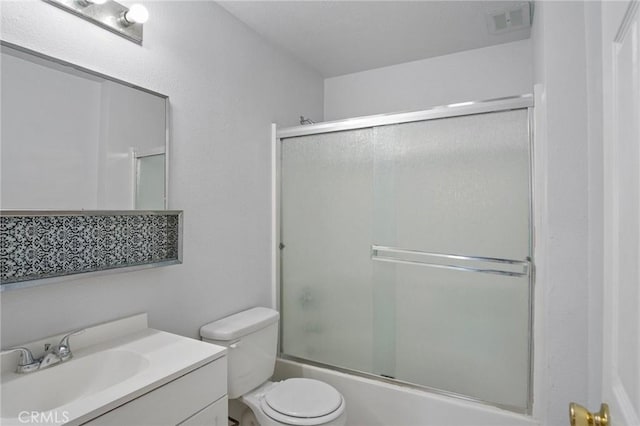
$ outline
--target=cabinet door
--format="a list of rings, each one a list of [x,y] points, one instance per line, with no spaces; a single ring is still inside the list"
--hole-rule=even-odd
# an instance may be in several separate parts
[[[180,424],[180,426],[226,426],[228,423],[228,401],[226,396],[211,404],[202,410]]]

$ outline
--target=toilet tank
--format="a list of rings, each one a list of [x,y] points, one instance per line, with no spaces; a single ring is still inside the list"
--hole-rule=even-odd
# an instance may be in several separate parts
[[[221,319],[201,327],[200,334],[203,341],[227,347],[228,351],[227,359],[228,371],[228,398],[237,398],[266,382],[273,375],[277,351],[278,325],[279,314],[275,310],[262,307],[256,307]]]

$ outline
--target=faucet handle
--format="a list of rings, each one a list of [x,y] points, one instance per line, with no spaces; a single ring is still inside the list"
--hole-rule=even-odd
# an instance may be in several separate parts
[[[27,373],[38,369],[39,365],[39,361],[35,360],[31,351],[24,347],[14,347],[2,352],[4,354],[14,352],[19,352],[20,358],[17,366],[16,373]]]
[[[22,347],[13,347],[1,352],[2,354],[6,354],[14,352],[19,352],[20,358],[18,365],[22,366],[30,364],[35,362],[32,352],[28,348]]]
[[[57,354],[61,361],[66,361],[73,356],[70,345],[69,340],[71,336],[77,335],[82,333],[87,329],[78,329],[67,334],[62,338],[60,342],[55,349],[55,353]]]

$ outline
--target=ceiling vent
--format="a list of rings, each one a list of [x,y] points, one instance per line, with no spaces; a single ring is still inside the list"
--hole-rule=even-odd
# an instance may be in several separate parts
[[[497,34],[529,28],[531,24],[530,13],[530,2],[526,2],[512,7],[502,8],[490,11],[486,15],[489,32],[491,34]]]

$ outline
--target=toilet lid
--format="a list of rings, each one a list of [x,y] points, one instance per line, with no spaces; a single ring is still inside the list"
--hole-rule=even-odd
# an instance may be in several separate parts
[[[341,395],[336,389],[329,385],[318,380],[299,378],[295,378],[286,380],[275,387],[265,395],[264,400],[269,407],[278,412],[286,416],[302,418],[312,418],[325,416],[337,410],[341,405],[343,400]]]

